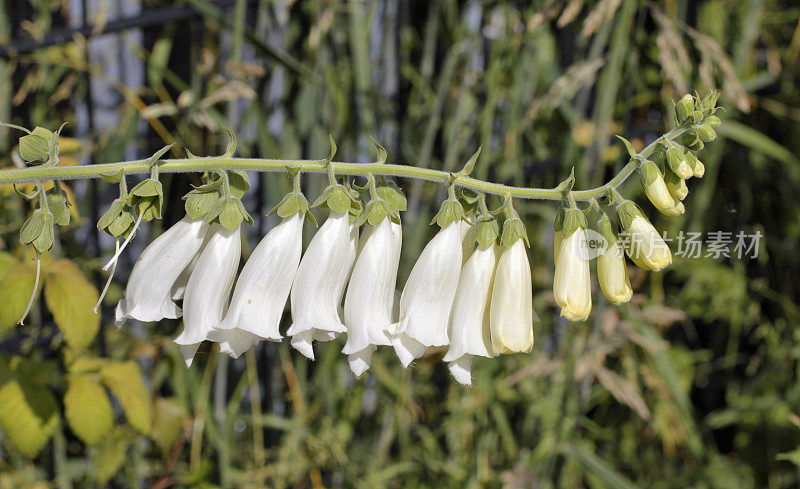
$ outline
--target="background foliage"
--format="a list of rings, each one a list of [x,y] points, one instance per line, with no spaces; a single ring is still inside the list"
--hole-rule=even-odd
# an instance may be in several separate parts
[[[34,284],[31,254],[17,246],[17,232],[30,209],[10,188],[0,186],[0,487],[526,487],[667,488],[796,487],[800,482],[798,283],[800,106],[800,10],[793,2],[774,0],[537,0],[533,2],[465,1],[210,1],[0,0],[0,120],[54,129],[67,120],[62,150],[75,165],[145,157],[168,142],[202,155],[224,150],[226,125],[238,132],[240,156],[322,158],[332,132],[343,161],[369,161],[371,133],[389,150],[390,161],[456,170],[480,144],[484,149],[474,175],[514,185],[554,186],[574,167],[580,189],[599,184],[623,164],[623,153],[611,134],[624,134],[640,148],[670,126],[673,99],[688,91],[723,90],[720,139],[702,152],[707,177],[691,182],[686,215],[671,220],[651,214],[672,236],[683,230],[763,233],[758,259],[679,259],[664,273],[630,270],[636,294],[630,306],[608,307],[598,292],[591,320],[573,325],[553,315],[552,204],[520,203],[531,236],[535,307],[540,316],[533,353],[476,362],[474,388],[466,390],[451,380],[436,350],[405,372],[389,350],[378,352],[366,377],[354,382],[340,353],[342,341],[317,345],[318,361],[311,364],[284,344],[262,344],[242,359],[230,361],[206,345],[188,370],[170,339],[181,328],[177,321],[113,329],[112,310],[133,260],[150,239],[183,215],[182,195],[197,175],[164,176],[168,199],[164,220],[141,232],[118,270],[118,277],[98,317],[90,312],[105,277],[97,271],[114,244],[93,227],[116,190],[102,182],[69,182],[73,219],[45,264],[41,294],[27,325],[15,326]],[[435,185],[402,182],[408,195],[400,285],[432,231],[427,224],[443,195]],[[246,242],[252,247],[273,222],[263,215],[289,189],[285,178],[271,174],[258,177],[245,202],[257,222]],[[14,167],[15,134],[1,130],[0,166]],[[309,177],[305,189],[313,198],[325,182]],[[635,180],[623,192],[640,196]]]

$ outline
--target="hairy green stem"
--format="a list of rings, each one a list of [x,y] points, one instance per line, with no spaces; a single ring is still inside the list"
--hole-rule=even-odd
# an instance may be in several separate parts
[[[524,199],[559,200],[564,199],[564,191],[556,189],[515,187],[483,181],[467,176],[454,176],[449,172],[404,165],[368,163],[331,162],[330,166],[336,174],[359,176],[381,175],[425,180],[438,183],[449,184],[485,193]],[[277,172],[285,171],[287,167],[298,167],[301,173],[328,173],[328,160],[294,160],[239,158],[219,156],[160,160],[157,171],[164,173],[197,172],[235,170],[268,171]],[[39,182],[46,180],[67,180],[87,178],[97,178],[103,175],[145,173],[151,171],[150,158],[114,163],[78,166],[32,167],[0,171],[0,184]],[[681,125],[659,138],[629,160],[619,173],[602,186],[587,190],[570,191],[575,201],[586,201],[603,196],[620,185],[635,172],[639,164],[638,160],[648,157],[655,152],[659,143],[670,142],[688,130],[690,125]]]

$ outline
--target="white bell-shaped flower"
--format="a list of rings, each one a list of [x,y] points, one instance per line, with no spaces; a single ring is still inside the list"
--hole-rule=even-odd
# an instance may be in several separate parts
[[[449,362],[448,368],[455,379],[460,383],[467,386],[471,385],[471,368],[474,355],[492,357],[489,309],[497,259],[497,246],[493,244],[486,248],[479,247],[473,252],[462,269],[449,321],[450,348],[442,360]]]
[[[359,250],[346,293],[344,305],[344,317],[347,330],[347,341],[342,352],[347,354],[351,369],[357,378],[369,368],[372,354],[378,345],[392,345],[386,330],[395,320],[393,314],[396,280],[402,241],[402,230],[400,225],[393,222],[387,217],[375,226],[367,226],[359,240]]]
[[[263,339],[278,341],[282,339],[279,329],[280,322],[300,260],[302,251],[302,230],[305,214],[297,213],[286,218],[267,233],[253,251],[239,275],[229,307],[223,319],[217,323],[210,339],[220,342],[220,351],[236,358]]]
[[[509,247],[503,250],[499,258],[494,279],[490,309],[490,329],[494,354],[529,352],[533,345],[533,322],[538,319],[532,307],[532,281],[530,267],[523,239],[518,239]]]
[[[183,320],[184,328],[182,332],[174,341],[179,346],[187,365],[190,366],[201,342],[207,339],[214,326],[219,323],[225,313],[241,255],[241,243],[240,228],[229,230],[219,224],[213,224],[210,230],[211,235],[200,254],[185,289],[183,304],[184,308]]]
[[[395,351],[403,366],[407,367],[416,358],[421,357],[429,346],[445,346],[449,344],[448,331],[448,323],[458,283],[462,262],[462,229],[463,221],[457,220],[441,229],[425,247],[411,271],[400,298],[399,321],[388,328]]]
[[[571,321],[581,321],[587,319],[592,307],[589,263],[585,229],[579,226],[562,240],[555,269],[555,275],[553,288],[555,301],[561,309],[561,315]]]
[[[209,226],[201,220],[192,219],[186,216],[162,234],[146,247],[134,266],[129,278],[123,299],[116,306],[116,323],[120,327],[128,317],[146,322],[158,321],[164,318],[177,318],[181,316],[181,309],[172,301],[172,290],[173,286],[201,248]]]
[[[332,212],[311,240],[299,265],[292,287],[290,296],[292,323],[286,334],[291,336],[291,345],[311,360],[315,359],[311,341],[328,341],[346,331],[339,312],[341,302],[356,256],[358,240],[358,226],[350,223],[348,212]]]
[[[658,232],[633,202],[625,201],[618,206],[617,211],[622,227],[625,232],[625,246],[631,259],[641,268],[657,271],[662,269],[672,263],[672,254],[664,240]]]
[[[620,304],[628,302],[632,296],[632,288],[628,277],[623,248],[618,241],[614,241],[605,252],[597,257],[597,265],[598,281],[605,297],[611,302],[615,304]]]

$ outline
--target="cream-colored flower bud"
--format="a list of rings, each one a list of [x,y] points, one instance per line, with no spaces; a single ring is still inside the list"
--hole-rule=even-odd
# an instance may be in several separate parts
[[[611,303],[620,304],[628,302],[632,296],[632,290],[628,275],[623,249],[613,230],[612,225],[608,217],[604,216],[598,223],[599,232],[603,235],[606,240],[607,245],[604,251],[597,258],[597,265],[598,281],[604,295]]]
[[[492,347],[494,354],[529,352],[533,345],[533,322],[538,320],[532,306],[532,283],[530,267],[523,239],[518,239],[509,247],[504,249],[499,258],[492,290],[492,297],[490,307],[490,326]]]
[[[572,209],[567,212],[564,229],[563,228],[564,237],[561,244],[555,269],[555,275],[553,287],[555,300],[561,309],[561,315],[571,321],[581,321],[587,318],[591,310],[592,305],[588,250],[585,231],[586,222],[583,213],[577,209]]]
[[[657,271],[662,269],[672,263],[672,256],[669,248],[659,233],[632,202],[626,201],[618,207],[618,213],[623,229],[626,233],[626,248],[631,259],[641,268]]]

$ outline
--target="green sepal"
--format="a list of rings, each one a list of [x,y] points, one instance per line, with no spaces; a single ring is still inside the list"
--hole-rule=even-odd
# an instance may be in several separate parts
[[[690,151],[686,151],[685,154],[687,163],[694,173],[697,164],[698,164],[699,160],[698,159],[694,153]]]
[[[54,218],[55,223],[61,226],[68,226],[70,221],[69,203],[60,188],[54,187],[55,192],[48,192],[46,196],[47,197],[48,207]]]
[[[128,201],[131,207],[134,208],[143,221],[148,221],[156,218],[160,220],[163,203],[163,192],[161,182],[152,178],[148,178],[136,185],[131,191],[128,196]]]
[[[182,197],[185,202],[184,206],[187,213],[192,219],[198,219],[203,218],[212,209],[219,198],[219,193],[214,189],[204,189],[196,188]]]
[[[633,220],[638,216],[646,219],[646,218],[640,208],[633,202],[629,200],[626,200],[617,207],[617,213],[622,229],[627,231],[630,227]]]
[[[685,152],[681,147],[674,146],[667,150],[666,155],[667,163],[670,168],[677,173],[680,166],[686,159]]]
[[[711,114],[713,115],[709,115],[706,119],[706,124],[707,124],[712,127],[716,127],[720,125],[721,124],[721,120],[718,116]]]
[[[676,103],[676,115],[679,122],[682,122],[686,120],[694,109],[695,108],[694,97],[690,94],[686,94]]]
[[[463,219],[465,214],[464,210],[460,202],[456,199],[448,199],[443,202],[438,213],[434,217],[431,222],[432,225],[435,221],[443,229],[452,223]]]
[[[587,221],[583,211],[573,208],[566,211],[562,230],[562,234],[565,239],[578,229],[585,229],[587,226]]]
[[[507,248],[511,247],[517,240],[521,239],[524,241],[525,245],[529,247],[529,241],[525,227],[521,220],[517,217],[513,217],[505,220],[503,224],[503,228],[500,243],[502,247]]]
[[[311,206],[312,207],[326,206],[332,211],[341,213],[346,212],[351,208],[352,198],[345,187],[341,185],[333,185],[326,188],[320,196],[315,201]]]
[[[657,165],[653,162],[649,160],[644,160],[640,167],[641,183],[645,188],[652,184],[656,180],[660,177],[662,177],[661,173]]]
[[[32,133],[20,138],[18,151],[23,160],[29,163],[42,163],[48,160],[50,155],[50,144],[46,138],[36,134]]]
[[[135,223],[134,215],[127,209],[121,212],[104,230],[113,237],[127,236],[131,231],[132,233]]]
[[[348,189],[351,199],[351,204],[348,211],[349,215],[349,222],[354,223],[359,223],[361,217],[364,213],[365,209],[365,204],[358,193],[352,189]]]
[[[707,93],[705,97],[701,100],[699,105],[704,109],[711,109],[715,108],[721,92],[714,90],[712,90]]]
[[[228,170],[229,186],[232,194],[237,198],[241,198],[244,194],[251,186],[249,176],[246,171],[240,170]]]
[[[356,222],[360,226],[366,222],[370,225],[375,226],[379,224],[390,214],[388,206],[385,202],[379,200],[367,203],[365,208],[361,215]]]
[[[21,228],[19,242],[23,245],[29,244],[35,240],[37,236],[41,233],[45,222],[43,209],[35,209],[33,212],[24,223]]]
[[[562,206],[557,210],[556,216],[554,220],[554,231],[558,232],[562,230],[564,226],[564,222],[566,214],[567,208]]]
[[[407,199],[397,184],[392,181],[388,181],[377,186],[377,195],[394,211],[405,211],[407,207]]]
[[[484,249],[488,248],[495,244],[500,234],[499,224],[493,216],[483,216],[478,219],[472,230],[473,236],[479,248]]]
[[[239,199],[234,197],[219,198],[213,208],[207,215],[205,220],[209,223],[217,222],[229,230],[233,230],[240,226],[243,221],[247,222],[248,224],[253,225],[253,220]]]
[[[33,240],[32,244],[35,250],[40,253],[44,253],[52,247],[54,242],[54,219],[52,214],[44,211],[43,216],[44,223],[41,231],[37,237]]]
[[[123,211],[127,204],[126,200],[122,198],[118,198],[113,201],[107,210],[99,220],[97,224],[97,229],[103,230],[109,227]]]
[[[574,167],[572,167],[569,177],[560,183],[554,190],[562,192],[567,192],[571,190],[574,186],[575,178],[574,171]]]
[[[149,167],[152,167],[158,164],[162,156],[168,152],[174,145],[175,143],[170,144],[163,147],[157,151],[146,161]]]
[[[698,110],[694,110],[696,111],[691,112],[689,116],[689,118],[692,122],[696,124],[702,122],[705,116],[703,115],[702,111]]]
[[[34,210],[32,214],[22,226],[19,240],[22,245],[32,244],[35,250],[39,253],[43,253],[47,251],[52,247],[54,240],[54,234],[53,227],[55,221],[52,214],[46,210],[40,208]]]
[[[614,228],[613,224],[607,215],[603,214],[601,218],[597,222],[596,227],[598,232],[602,235],[606,242],[607,247],[606,249],[610,248],[617,240],[618,238]]]
[[[456,191],[456,196],[463,208],[465,215],[478,215],[480,212],[480,205],[481,193],[471,190],[472,189],[461,188]]]
[[[708,142],[712,141],[716,139],[717,135],[714,129],[708,124],[701,124],[696,130],[698,136],[700,140],[704,142]]]

